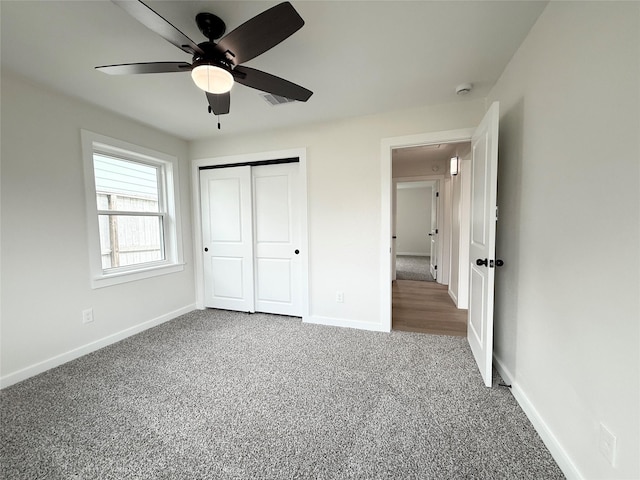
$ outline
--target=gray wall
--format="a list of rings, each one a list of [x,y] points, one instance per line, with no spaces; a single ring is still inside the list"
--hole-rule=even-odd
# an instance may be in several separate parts
[[[190,143],[190,155],[192,159],[282,150],[303,146],[307,148],[309,257],[310,271],[310,321],[360,328],[383,329],[380,303],[372,300],[372,296],[379,297],[381,281],[380,246],[382,193],[381,186],[382,178],[380,152],[382,138],[465,128],[479,124],[484,108],[484,99],[430,107],[424,107],[312,125],[304,125],[294,129],[268,131],[251,134],[198,140]],[[344,291],[344,303],[336,303],[336,291]]]
[[[550,2],[492,91],[489,99],[501,101],[499,188],[498,254],[507,264],[496,272],[495,355],[514,383],[514,393],[535,409],[547,429],[584,478],[640,478],[639,312],[639,190],[640,2]],[[601,422],[617,437],[618,454],[613,468],[598,450]]]
[[[430,256],[430,240],[428,235],[431,228],[431,220],[432,188],[427,186],[417,187],[410,187],[411,183],[405,183],[410,186],[406,188],[399,187],[397,191],[396,218],[397,254],[415,255]]]
[[[1,220],[2,296],[1,376],[5,384],[79,355],[115,339],[193,308],[195,299],[192,261],[191,204],[186,142],[87,104],[41,88],[2,71],[1,146],[2,166],[1,189],[2,216]],[[80,134],[81,128],[172,155],[179,158],[179,181],[185,266],[183,272],[92,290],[90,284],[84,181]],[[81,322],[81,311],[93,307],[95,322],[86,325]]]

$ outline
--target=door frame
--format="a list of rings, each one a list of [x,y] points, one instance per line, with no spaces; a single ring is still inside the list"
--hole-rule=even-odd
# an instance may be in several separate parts
[[[444,143],[454,143],[470,141],[476,127],[387,138],[381,139],[381,197],[380,264],[380,320],[381,330],[390,332],[392,324],[392,291],[391,287],[392,269],[391,243],[392,229],[392,190],[393,186],[392,169],[392,149],[399,148]]]
[[[436,175],[422,175],[392,178],[392,195],[397,196],[397,184],[400,183],[423,182],[432,182],[433,184],[432,188],[439,186],[439,182],[444,180],[445,176],[441,173]],[[393,232],[394,222],[397,222],[397,198],[392,198],[392,230]],[[392,280],[396,280],[395,263],[394,259],[397,252],[397,248],[392,249]],[[396,245],[393,238],[392,237],[392,246]],[[439,208],[443,207],[440,203]],[[437,215],[441,214],[438,210]]]
[[[194,248],[193,257],[194,261],[195,277],[196,309],[205,309],[204,302],[204,272],[202,254],[202,229],[200,197],[200,168],[209,166],[226,165],[232,166],[238,164],[284,159],[297,157],[299,161],[299,182],[298,186],[300,197],[300,230],[301,294],[301,308],[303,322],[309,318],[309,251],[308,228],[307,171],[307,153],[306,148],[298,148],[294,149],[225,156],[211,157],[191,160],[191,172],[193,216]]]

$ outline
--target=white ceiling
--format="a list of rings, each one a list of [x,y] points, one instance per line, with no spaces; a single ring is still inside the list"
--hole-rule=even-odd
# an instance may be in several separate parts
[[[394,173],[404,171],[420,171],[427,165],[438,168],[429,173],[436,174],[441,174],[448,171],[450,158],[456,154],[456,150],[461,151],[470,150],[471,142],[460,142],[454,143],[427,145],[398,148],[392,150],[392,167]],[[417,182],[411,182],[412,185]]]
[[[15,1],[1,0],[1,67],[32,79],[48,87],[85,100],[188,140],[192,139],[289,126],[485,97],[545,6],[541,1],[292,1],[306,23],[304,27],[282,43],[246,64],[292,81],[312,90],[314,94],[308,102],[271,106],[255,90],[239,85],[234,86],[231,96],[231,113],[222,117],[222,131],[216,130],[216,118],[208,114],[206,98],[185,73],[126,76],[110,76],[94,70],[95,65],[158,61],[191,61],[188,55],[144,27],[116,5],[106,0],[78,1]],[[266,1],[168,1],[148,0],[148,4],[197,43],[204,41],[193,20],[198,12],[208,11],[220,16],[227,23],[227,32],[278,2]],[[474,83],[474,91],[465,97],[456,97],[455,86],[466,82]]]
[[[432,161],[449,160],[454,154],[457,147],[468,143],[470,142],[462,142],[458,143],[450,143],[431,145],[406,147],[402,148],[393,149],[392,154],[392,160],[394,163],[403,162],[409,162],[417,160]]]

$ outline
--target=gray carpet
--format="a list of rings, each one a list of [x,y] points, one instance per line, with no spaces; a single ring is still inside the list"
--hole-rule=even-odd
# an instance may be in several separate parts
[[[507,388],[496,387],[497,375],[492,389],[484,388],[465,339],[403,332],[381,333],[303,324],[298,319],[260,314],[252,315],[211,310],[196,311],[1,391],[0,473],[3,479],[512,479],[555,479],[564,477]]]
[[[434,280],[430,273],[430,256],[396,255],[396,278],[400,280],[434,281]]]

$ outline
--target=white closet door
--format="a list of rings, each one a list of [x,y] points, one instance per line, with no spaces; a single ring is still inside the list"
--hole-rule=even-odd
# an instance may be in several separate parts
[[[254,312],[253,267],[252,200],[251,195],[251,168],[247,166],[202,170],[200,174],[203,243],[204,275],[204,303],[206,307]]]
[[[298,187],[299,163],[294,163],[253,167],[252,172],[253,179],[255,259],[255,311],[296,316],[302,316],[301,286],[300,215]]]

